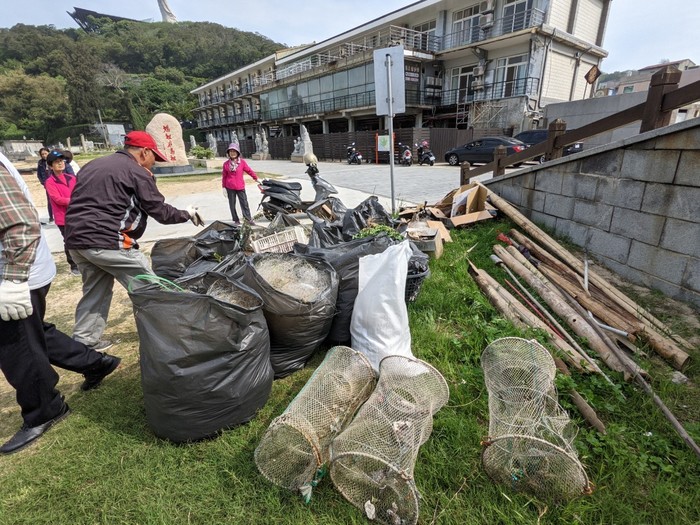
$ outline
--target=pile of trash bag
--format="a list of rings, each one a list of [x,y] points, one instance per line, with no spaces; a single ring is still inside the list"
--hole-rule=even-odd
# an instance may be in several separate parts
[[[220,431],[249,421],[266,402],[271,392],[273,372],[270,362],[270,341],[268,327],[262,310],[263,301],[253,290],[221,274],[204,273],[164,287],[157,283],[131,283],[129,294],[133,303],[140,344],[140,361],[143,392],[147,420],[156,435],[177,442],[195,441],[216,435]]]

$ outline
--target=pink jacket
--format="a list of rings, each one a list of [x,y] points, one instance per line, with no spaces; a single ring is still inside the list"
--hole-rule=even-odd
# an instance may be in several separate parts
[[[244,159],[239,157],[237,169],[233,170],[232,167],[232,162],[230,159],[224,162],[222,173],[222,187],[234,190],[245,190],[245,183],[243,175],[244,172],[248,174],[256,181],[259,181],[257,176]]]
[[[61,226],[65,226],[65,216],[72,192],[76,182],[75,176],[65,173],[58,175],[52,173],[45,182],[45,187],[49,197],[56,225]]]

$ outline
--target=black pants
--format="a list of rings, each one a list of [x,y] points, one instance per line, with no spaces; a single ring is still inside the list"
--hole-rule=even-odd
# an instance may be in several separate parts
[[[45,190],[46,194],[47,204],[47,208],[49,221],[53,221],[53,213],[50,198],[48,193],[49,192]]]
[[[102,355],[58,330],[55,325],[43,322],[46,306],[46,297],[50,284],[39,289],[31,291],[31,300],[33,307],[33,314],[26,319],[15,321],[0,321],[0,367],[8,382],[16,391],[16,396],[25,424],[31,427],[42,424],[57,416],[63,407],[63,398],[55,387],[60,378],[51,365],[83,374],[101,362]]]
[[[58,228],[64,240],[64,252],[66,256],[66,258],[71,270],[76,269],[77,269],[77,265],[76,264],[73,260],[67,248],[65,248],[65,225],[57,225]]]
[[[227,194],[228,194],[229,206],[233,222],[239,222],[239,218],[236,209],[236,197],[239,201],[244,219],[251,221],[252,217],[250,211],[245,190],[235,190],[226,188]]]

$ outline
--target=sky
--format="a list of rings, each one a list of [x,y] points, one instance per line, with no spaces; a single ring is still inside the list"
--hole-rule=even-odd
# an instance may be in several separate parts
[[[321,41],[412,3],[411,0],[305,0],[255,0],[248,2],[217,0],[168,0],[171,9],[180,21],[208,21],[246,31],[257,32],[277,42],[292,46]],[[696,0],[665,0],[658,2],[647,0],[613,0],[603,45],[610,55],[603,61],[601,69],[606,72],[641,68],[668,59],[672,61],[688,58],[700,65],[700,39],[696,33],[700,28],[700,3]],[[141,20],[162,20],[157,0],[5,0],[10,6],[4,6],[0,27],[10,27],[18,23],[33,25],[53,25],[58,28],[78,28],[67,12],[76,7]],[[464,5],[471,4],[471,0],[464,0]]]

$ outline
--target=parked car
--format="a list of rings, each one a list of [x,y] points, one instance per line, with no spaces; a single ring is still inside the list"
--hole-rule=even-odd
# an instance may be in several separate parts
[[[513,137],[519,140],[530,146],[546,141],[548,133],[548,129],[536,129],[534,130],[529,130],[521,132]],[[564,156],[583,151],[584,147],[583,142],[576,142],[567,146],[563,150],[563,154]],[[541,163],[545,161],[545,156],[543,155],[535,159],[532,159]]]
[[[517,139],[505,136],[493,136],[491,137],[485,137],[454,148],[449,150],[445,154],[445,161],[454,166],[466,161],[472,163],[488,163],[493,161],[493,154],[496,147],[502,145],[506,147],[506,155],[511,155],[522,151],[529,146]],[[515,167],[521,166],[522,162],[515,164]]]

